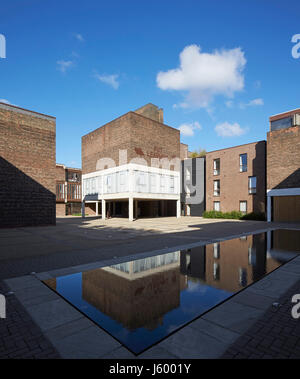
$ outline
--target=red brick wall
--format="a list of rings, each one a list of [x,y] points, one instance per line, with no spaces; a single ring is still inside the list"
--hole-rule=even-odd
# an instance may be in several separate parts
[[[85,215],[96,215],[96,204],[94,203],[86,203],[85,206]],[[99,215],[100,213],[101,209],[99,209]],[[100,204],[99,207],[100,208]]]
[[[58,165],[56,165],[56,172],[55,170],[56,177],[56,181],[63,182],[65,182],[66,178],[65,180],[65,170],[64,166]]]
[[[183,160],[188,158],[188,145],[186,144],[181,143],[180,146],[180,159]]]
[[[291,128],[270,132],[267,135],[267,188],[270,189],[274,188],[278,189],[283,188],[300,188],[300,126],[296,126]]]
[[[66,214],[66,204],[64,203],[56,203],[56,216],[58,217],[67,215]]]
[[[180,158],[180,134],[179,130],[173,128],[130,111],[129,113],[122,116],[86,135],[82,137],[82,173],[85,174],[96,170],[97,161],[101,158],[110,158],[114,160],[116,165],[119,165],[119,150],[127,150],[127,164],[132,159],[137,157],[145,159],[148,165],[151,165],[151,158],[167,158],[170,160],[176,157]]]
[[[34,113],[0,103],[0,182],[4,184],[0,186],[0,227],[7,227],[35,225],[55,224],[55,153],[56,123],[55,118]]]
[[[247,201],[247,212],[265,212],[265,206],[266,187],[265,168],[265,163],[266,145],[264,140],[259,142],[211,152],[206,154],[206,210],[213,210],[214,201],[220,201],[220,209],[223,213],[235,210],[239,210],[240,201]],[[257,193],[254,195],[248,193],[248,176],[257,176]],[[247,152],[247,163],[248,165],[247,172],[239,172],[239,155]],[[213,160],[220,157],[220,175],[213,175]],[[213,196],[213,181],[220,179],[220,196]]]

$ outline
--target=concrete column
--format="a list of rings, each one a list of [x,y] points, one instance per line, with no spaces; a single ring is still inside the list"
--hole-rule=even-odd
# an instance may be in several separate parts
[[[134,219],[133,213],[134,201],[133,197],[129,197],[129,209],[128,207],[129,215],[129,221],[133,221]]]
[[[81,214],[82,218],[85,218],[85,202],[83,199],[81,206]]]
[[[134,201],[135,213],[135,217],[137,220],[138,216],[138,200],[136,200]]]
[[[271,216],[272,212],[271,205],[272,204],[271,201],[271,196],[267,196],[267,221],[270,222],[271,222]]]
[[[105,220],[106,218],[106,202],[103,198],[102,200],[102,219]]]
[[[267,253],[270,253],[271,249],[271,233],[272,233],[271,231],[267,231]]]
[[[100,215],[99,214],[99,203],[97,200],[96,205],[96,216]]]
[[[181,217],[181,201],[179,200],[177,200],[177,216],[176,214],[177,218],[179,218]]]

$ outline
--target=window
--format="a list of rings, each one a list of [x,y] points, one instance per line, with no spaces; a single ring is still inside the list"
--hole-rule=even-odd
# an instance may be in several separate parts
[[[151,193],[155,193],[156,191],[156,175],[152,174],[150,174],[150,191]]]
[[[187,168],[186,171],[186,179],[188,182],[191,178],[191,173],[189,168]]]
[[[214,180],[214,196],[220,196],[220,180]]]
[[[172,176],[170,176],[170,192],[173,193],[174,193],[175,186],[174,185],[174,177]]]
[[[106,193],[111,193],[112,182],[112,178],[111,175],[108,175],[104,177],[105,179],[106,189]]]
[[[120,185],[124,185],[125,183],[125,174],[124,173],[120,173]]]
[[[220,202],[218,201],[214,201],[214,211],[220,211]]]
[[[240,212],[245,213],[247,213],[247,201],[240,201]]]
[[[138,172],[137,170],[136,174],[136,178],[137,190],[139,192],[146,192],[146,174],[143,172]]]
[[[185,188],[185,192],[186,198],[190,198],[190,189],[189,185],[186,185]]]
[[[80,182],[81,180],[81,175],[80,173],[67,170],[67,181],[74,182]]]
[[[213,251],[214,259],[219,259],[220,257],[220,243],[216,242],[218,243],[214,243],[213,246]]]
[[[247,170],[247,154],[241,154],[240,157],[240,172],[246,172]]]
[[[284,118],[272,121],[271,122],[271,131],[274,131],[291,127],[293,123],[292,117],[286,117]]]
[[[165,191],[165,177],[162,175],[160,175],[160,193],[164,193]]]
[[[245,287],[247,284],[247,270],[243,268],[239,268],[239,282],[240,286]]]
[[[256,194],[256,176],[253,176],[248,178],[248,182],[249,194]]]
[[[213,274],[214,280],[220,280],[220,265],[218,263],[214,263],[213,266]]]
[[[248,250],[248,261],[249,265],[256,265],[256,249],[253,247],[249,247]]]
[[[219,175],[220,173],[220,159],[214,159],[213,164],[213,171],[214,169],[213,174],[215,175]]]

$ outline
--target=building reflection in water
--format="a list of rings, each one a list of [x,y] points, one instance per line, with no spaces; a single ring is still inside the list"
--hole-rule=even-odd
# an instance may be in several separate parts
[[[258,280],[268,273],[295,256],[300,250],[300,232],[285,230],[278,230],[273,232],[244,236],[231,240],[218,242],[203,246],[118,264],[85,272],[64,277],[45,281],[47,285],[51,287],[88,315],[87,307],[101,312],[116,323],[112,328],[120,339],[135,352],[141,351],[143,346],[142,338],[146,347],[167,335],[173,330],[197,317],[212,307],[253,282]],[[119,325],[131,333],[129,337],[123,337],[123,332],[115,325]],[[101,323],[104,319],[94,315],[95,321],[105,328]],[[109,328],[109,324],[106,320],[107,330],[114,334]],[[72,289],[75,284],[76,289]]]
[[[163,315],[180,305],[180,292],[187,287],[186,278],[180,274],[180,251],[166,254],[119,264],[82,273],[82,298],[104,313],[121,323],[129,330],[133,330],[140,327],[144,327],[150,330],[154,329],[163,322]]]

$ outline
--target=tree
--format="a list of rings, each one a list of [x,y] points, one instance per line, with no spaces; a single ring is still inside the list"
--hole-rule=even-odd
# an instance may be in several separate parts
[[[207,153],[205,149],[200,148],[198,149],[193,151],[189,153],[189,158],[204,157],[205,157],[206,153]]]

